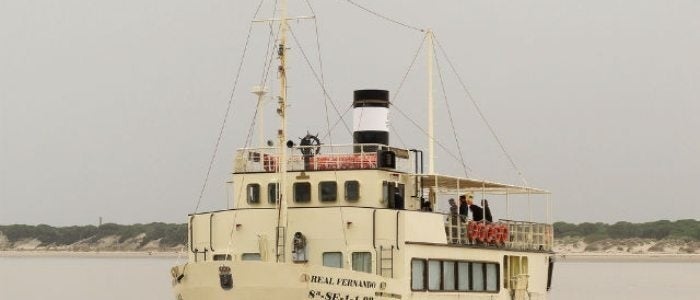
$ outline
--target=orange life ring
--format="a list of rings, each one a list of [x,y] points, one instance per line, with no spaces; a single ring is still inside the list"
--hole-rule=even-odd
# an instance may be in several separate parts
[[[504,244],[509,241],[509,229],[507,224],[503,224],[501,227],[500,234],[500,241],[503,245]]]
[[[277,171],[277,160],[274,156],[265,154],[263,156],[263,164],[265,171],[269,172],[273,172]]]
[[[469,240],[473,240],[477,238],[478,236],[478,223],[471,221],[473,222],[469,222],[467,230]]]
[[[493,225],[487,225],[488,231],[487,243],[493,244],[499,242],[500,238],[500,229],[498,225],[497,224],[493,224]]]
[[[477,226],[478,226],[478,231],[477,240],[480,242],[485,242],[487,238],[488,232],[487,228],[485,224],[480,222]]]

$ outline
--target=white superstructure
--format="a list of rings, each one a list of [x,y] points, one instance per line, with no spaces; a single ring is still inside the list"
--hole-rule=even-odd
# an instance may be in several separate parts
[[[287,12],[282,8],[278,51],[280,88],[277,111],[281,118],[277,147],[239,149],[235,155],[232,182],[236,206],[232,209],[190,214],[188,221],[188,262],[171,269],[176,300],[301,299],[346,300],[405,299],[546,299],[551,280],[553,261],[551,224],[511,220],[474,220],[455,211],[444,213],[436,212],[439,203],[464,195],[476,195],[478,199],[508,202],[511,196],[544,199],[542,206],[549,212],[548,192],[530,187],[504,184],[478,179],[440,175],[433,172],[433,154],[429,153],[430,172],[423,173],[423,151],[393,147],[389,143],[389,92],[381,90],[357,90],[353,95],[353,145],[323,145],[316,136],[308,135],[297,145],[287,141],[286,32]],[[433,129],[430,125],[430,147],[432,151]],[[428,31],[429,40],[432,44],[432,31]]]

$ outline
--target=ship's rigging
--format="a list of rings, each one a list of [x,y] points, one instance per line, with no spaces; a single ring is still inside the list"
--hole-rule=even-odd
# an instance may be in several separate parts
[[[411,124],[418,132],[428,139],[429,156],[436,151],[430,146],[434,143],[460,166],[466,177],[474,173],[466,161],[448,97],[441,60],[442,58],[459,83],[464,95],[463,99],[471,104],[474,108],[523,184],[527,186],[527,181],[502,141],[468,88],[437,36],[434,32],[387,16],[351,0],[344,0],[350,5],[368,14],[385,21],[422,34],[421,42],[396,89],[392,92],[391,109]],[[254,24],[263,22],[270,27],[267,43],[268,53],[264,60],[259,86],[264,89],[267,85],[274,65],[272,62],[276,56],[280,62],[277,68],[280,83],[277,110],[281,120],[281,127],[278,131],[277,145],[280,149],[280,159],[286,162],[284,147],[288,139],[286,126],[287,90],[287,78],[286,53],[289,48],[287,37],[288,32],[302,57],[320,89],[323,97],[326,131],[318,136],[333,143],[333,130],[341,123],[348,133],[352,132],[345,119],[352,106],[348,106],[341,112],[328,91],[324,72],[319,31],[319,22],[314,9],[309,0],[303,0],[311,15],[291,18],[287,15],[286,4],[287,0],[277,0],[273,3],[272,17],[268,19],[258,19],[265,0],[261,0],[258,4],[249,27],[225,112],[197,201],[194,212],[198,212],[206,191],[214,163],[218,154],[232,107],[234,108],[239,81],[247,54]],[[447,109],[450,127],[458,152],[451,151],[447,145],[435,137],[432,127],[434,122],[430,121],[428,129],[421,125],[403,109],[398,105],[401,93],[409,75],[414,69],[420,55],[424,50],[430,52],[427,60],[429,72],[433,63],[437,71],[443,100]],[[316,69],[288,20],[313,20],[318,64]],[[258,105],[250,122],[244,148],[251,145],[261,107]],[[332,123],[328,105],[330,104],[338,118]],[[239,187],[233,197],[240,200],[243,193],[243,187]],[[280,212],[279,227],[286,223],[284,213]],[[280,211],[285,211],[284,201],[277,200]],[[280,174],[284,174],[286,165],[282,163],[279,167]],[[284,190],[284,178],[280,176],[280,190]],[[396,126],[391,127],[401,141]],[[432,108],[429,108],[429,119],[433,116]],[[429,173],[434,173],[434,168],[429,166]],[[431,82],[434,75],[428,75]]]

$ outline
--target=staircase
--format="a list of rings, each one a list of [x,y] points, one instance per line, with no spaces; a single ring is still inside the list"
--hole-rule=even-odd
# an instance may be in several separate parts
[[[393,278],[394,276],[393,268],[394,262],[394,246],[389,247],[380,246],[378,254],[379,258],[379,275],[389,278]]]

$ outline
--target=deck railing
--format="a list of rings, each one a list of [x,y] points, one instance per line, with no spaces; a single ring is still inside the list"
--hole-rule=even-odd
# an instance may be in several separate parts
[[[386,157],[381,156],[385,152],[391,152],[392,160],[395,166],[387,168],[403,172],[412,172],[414,168],[411,152],[407,150],[376,144],[353,144],[349,145],[294,146],[290,148],[285,148],[287,154],[288,171],[316,171],[370,169],[382,169],[387,167]],[[276,148],[246,148],[237,151],[235,161],[234,172],[238,173],[259,172],[277,172],[279,165],[280,150]]]
[[[553,228],[551,224],[508,220],[500,220],[497,222],[489,222],[466,220],[460,216],[450,215],[446,215],[445,222],[445,230],[449,244],[455,244],[470,245],[488,247],[499,247],[509,249],[529,251],[551,251],[553,244]]]

